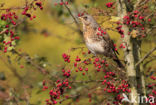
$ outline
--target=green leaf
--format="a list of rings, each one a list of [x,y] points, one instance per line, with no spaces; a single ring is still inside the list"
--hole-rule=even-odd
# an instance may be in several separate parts
[[[11,45],[13,46],[8,46],[8,51],[10,51],[14,49],[16,45],[15,39],[14,41],[11,41]],[[10,42],[10,37],[8,35],[4,35],[4,41],[8,42],[9,40]]]
[[[1,27],[7,24],[7,22],[0,19],[0,25]]]

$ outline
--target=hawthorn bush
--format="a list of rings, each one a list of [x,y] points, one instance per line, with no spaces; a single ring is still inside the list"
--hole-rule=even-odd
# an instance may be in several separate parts
[[[144,104],[152,105],[156,105],[156,99],[154,100],[156,96],[155,71],[155,55],[154,51],[156,50],[155,41],[155,34],[156,9],[155,0],[114,0],[98,1],[92,0],[87,2],[87,4],[83,4],[77,3],[79,0],[59,0],[49,1],[45,7],[43,4],[48,1],[36,0],[25,0],[23,5],[19,7],[5,7],[5,3],[0,5],[0,13],[1,17],[0,24],[0,50],[2,54],[0,58],[20,81],[21,85],[17,88],[24,86],[18,94],[15,88],[7,87],[5,88],[13,89],[8,92],[1,90],[0,95],[2,101],[1,103],[5,105],[15,104],[20,105],[20,104],[33,105],[30,100],[30,97],[33,93],[34,82],[38,82],[29,77],[30,76],[34,67],[37,72],[33,72],[38,76],[42,76],[42,83],[40,83],[40,89],[39,93],[42,95],[46,94],[44,104],[49,105],[59,104],[70,105],[86,104],[91,105],[146,105]],[[100,25],[104,27],[104,28],[111,37],[116,36],[121,36],[114,39],[116,43],[114,44],[115,50],[120,52],[120,59],[126,68],[123,69],[119,68],[112,60],[101,55],[94,56],[85,46],[73,47],[69,49],[62,54],[63,63],[58,64],[55,66],[50,64],[46,58],[42,56],[32,56],[28,53],[22,51],[17,48],[23,33],[31,31],[25,27],[23,31],[21,25],[27,26],[28,21],[32,21],[36,19],[35,11],[38,10],[44,11],[44,8],[51,13],[53,18],[60,24],[71,29],[79,35],[75,43],[82,44],[78,39],[83,40],[83,34],[82,29],[77,17],[87,14],[93,15]],[[17,63],[22,70],[27,66],[29,66],[28,75],[22,76],[17,72],[16,67],[12,66],[13,61]],[[41,31],[47,39],[49,35],[48,31],[45,29]],[[63,37],[56,35],[59,40],[69,40],[67,36]],[[99,26],[98,30],[102,32],[97,35],[107,34]],[[5,76],[2,72],[0,75],[1,82],[5,80]],[[122,100],[127,96],[130,101],[128,102]],[[148,44],[152,45],[151,48],[146,48],[147,43]],[[73,20],[73,24],[68,23],[69,20]],[[16,60],[12,59],[11,56],[16,56]],[[43,104],[39,102],[35,105]],[[2,57],[7,56],[6,60]],[[39,71],[40,75],[37,75]],[[144,96],[144,99],[140,98]],[[62,30],[61,28],[58,32]],[[31,82],[26,82],[26,80]]]

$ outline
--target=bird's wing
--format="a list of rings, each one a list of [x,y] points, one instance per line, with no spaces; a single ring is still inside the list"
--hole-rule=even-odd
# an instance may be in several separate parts
[[[108,43],[109,43],[109,47],[113,50],[115,54],[119,54],[118,51],[115,50],[115,48],[113,40],[111,40],[107,32],[106,34],[102,34],[102,36],[100,35],[98,35],[99,39],[104,40]],[[97,33],[95,34],[100,33],[101,33],[101,31],[97,30]],[[106,32],[103,28],[102,30],[105,32]]]

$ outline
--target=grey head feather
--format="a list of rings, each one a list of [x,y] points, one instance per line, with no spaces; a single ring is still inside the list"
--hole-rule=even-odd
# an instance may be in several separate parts
[[[95,19],[93,19],[95,18],[90,15],[86,14],[81,17],[84,18],[84,22],[83,20],[82,22],[84,26],[85,29],[85,26],[89,25],[94,29],[98,28],[99,26]],[[86,17],[86,21],[85,19]]]

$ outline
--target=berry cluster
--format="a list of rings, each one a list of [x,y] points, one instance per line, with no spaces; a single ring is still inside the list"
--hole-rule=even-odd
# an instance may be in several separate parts
[[[149,77],[153,80],[156,80],[156,76],[155,78],[153,75]]]
[[[23,10],[22,15],[24,15],[28,17],[28,19],[29,17],[31,21],[33,19],[37,17],[35,15],[33,16],[30,15],[32,14],[28,13],[29,7],[25,7],[24,12]]]
[[[70,3],[67,1],[64,2],[54,3],[55,6],[60,5],[60,6],[64,5],[68,5]]]
[[[13,24],[14,25],[16,25],[15,19],[16,21],[18,18],[18,17],[15,12],[11,12],[8,10],[6,11],[7,13],[1,15],[1,20],[7,21]],[[6,25],[6,28],[9,28],[9,25]]]
[[[62,73],[63,71],[63,76],[68,77],[66,78],[70,77],[71,71],[72,70],[65,71],[63,68]]]
[[[1,27],[0,25],[0,32],[1,30],[0,34],[1,34],[4,36],[0,38],[1,42],[2,42],[0,47],[1,47],[0,49],[3,49],[4,53],[8,52],[8,48],[14,48],[15,44],[16,41],[20,39],[20,38],[15,31],[15,27],[19,24],[20,24],[22,23],[17,23],[19,18],[18,17],[20,16],[17,16],[16,12],[14,12],[12,8],[7,8],[9,9],[5,9],[6,11],[5,13],[1,12],[4,14],[1,14],[0,19],[5,22],[4,23]],[[32,19],[36,18],[35,14],[34,16],[31,16],[31,13],[27,13],[33,8],[35,11],[36,9],[34,5],[38,6],[39,7],[41,8],[39,9],[43,9],[42,4],[43,3],[38,0],[37,0],[35,1],[34,1],[29,5],[22,7],[17,7],[20,8],[16,10],[21,10],[19,9],[23,10],[22,13],[22,15],[26,15],[25,16],[30,18],[31,21]]]
[[[85,15],[84,14],[84,12],[80,13],[78,13],[78,17]]]
[[[141,15],[140,15],[139,11],[135,10],[134,12],[130,13],[129,14],[129,15],[124,16],[123,19],[124,20],[122,24],[128,25],[130,29],[129,35],[130,34],[132,34],[130,33],[134,30],[139,30],[140,31],[137,36],[141,36],[144,37],[145,35],[145,30],[146,32],[145,27],[145,25],[152,20],[150,18],[146,19],[145,20],[145,16]],[[120,32],[122,39],[124,37],[123,30],[121,30],[122,25],[119,25],[117,29],[119,30],[119,34]]]
[[[18,37],[20,36],[15,35],[15,33],[12,28],[12,27],[16,26],[16,22],[15,22],[18,18],[18,17],[15,12],[11,12],[7,10],[6,13],[1,15],[1,20],[5,21],[6,24],[3,26],[1,27],[4,28],[5,31],[4,32],[5,35],[9,37],[10,38],[5,39],[4,37],[3,42],[3,44],[2,42],[4,49],[5,50],[3,50],[5,54],[8,50],[8,48],[13,46],[12,43],[13,41],[21,39]]]
[[[62,81],[58,80],[56,82],[56,88],[53,89],[49,91],[50,99],[47,99],[45,100],[47,105],[51,105],[59,103],[55,100],[60,99],[60,97],[65,93],[63,92],[67,89],[71,89],[71,86],[69,86],[69,82],[68,79],[66,79]],[[68,98],[68,97],[69,96],[65,97]]]
[[[22,14],[23,15],[28,16],[26,17],[30,18],[31,21],[32,19],[36,18],[35,14],[33,17],[31,14],[32,13],[28,11],[32,9],[32,6],[26,6],[23,11]],[[41,5],[43,5],[41,1],[38,1],[33,4],[31,5],[33,5],[33,9],[36,10],[35,4],[39,9],[40,7],[40,10],[43,10],[43,6]]]
[[[70,56],[68,54],[64,53],[63,55],[62,53],[62,56],[65,62],[71,63],[70,62]]]
[[[70,81],[68,80],[72,78],[72,74],[73,70],[71,69],[75,69],[75,72],[79,72],[82,73],[83,76],[88,76],[88,72],[89,68],[88,66],[89,64],[94,65],[94,67],[96,71],[95,73],[102,71],[104,71],[100,73],[103,73],[103,79],[99,80],[101,84],[98,85],[102,85],[100,86],[104,87],[103,92],[104,92],[116,95],[115,96],[114,101],[113,103],[117,105],[120,103],[121,103],[122,98],[120,94],[121,93],[127,93],[131,92],[129,88],[129,84],[124,80],[120,83],[115,83],[117,82],[113,79],[117,77],[118,74],[117,74],[110,69],[109,68],[108,62],[105,62],[107,61],[97,57],[93,58],[95,59],[89,58],[83,60],[84,58],[79,57],[81,56],[76,56],[75,60],[74,58],[72,63],[72,61],[70,61],[70,55],[63,53],[62,56],[64,60],[64,61],[69,63],[67,67],[63,68],[62,71],[63,78],[61,81],[60,79],[56,81],[56,87],[49,91],[50,97],[51,98],[46,100],[47,105],[51,105],[56,104],[59,102],[61,96],[64,96],[65,92],[66,89],[70,89],[73,87],[71,87],[72,85]],[[92,98],[92,94],[88,92],[89,102],[91,102]],[[82,52],[82,55],[86,56],[86,54],[90,54],[90,51],[86,52]],[[69,64],[72,65],[74,65],[74,68],[70,69],[69,66],[70,68]],[[48,87],[44,85],[44,90],[47,89],[48,89]],[[101,31],[100,27],[99,30]],[[68,99],[68,95],[67,98],[65,99]],[[116,46],[115,44],[114,46]],[[93,75],[95,75],[94,73]]]
[[[97,34],[98,36],[102,36],[106,34],[106,32],[99,27],[98,30]]]
[[[107,8],[111,8],[113,6],[113,2],[110,2],[106,3]]]
[[[95,68],[97,72],[100,72],[101,70],[105,71],[105,69],[103,70],[104,67],[108,67],[108,62],[107,64],[105,60],[100,60],[102,59],[95,57],[97,58],[95,58],[93,63]]]
[[[46,86],[46,81],[44,79],[42,83],[43,89],[42,90],[44,91],[48,89],[48,86]]]
[[[83,75],[87,74],[84,72],[88,72],[88,67],[84,67],[87,65],[91,63],[91,59],[87,59],[83,61],[81,61],[81,59],[78,55],[75,60],[77,62],[74,62],[75,72],[80,72],[78,71],[82,72],[82,76]],[[76,67],[77,67],[77,68],[76,69]]]
[[[37,7],[38,6],[42,11],[43,9],[42,2],[37,2],[35,3]]]
[[[139,11],[135,10],[137,11],[132,12],[134,13],[128,13],[130,14],[123,17],[123,22],[117,22],[117,26],[118,25],[116,29],[117,29],[118,33],[122,36],[120,37],[123,38],[125,37],[124,32],[125,31],[121,28],[124,27],[121,25],[127,25],[130,29],[128,33],[128,35],[132,35],[133,38],[136,38],[138,36],[145,37],[145,24],[146,22],[150,22],[151,21],[150,17],[148,20],[145,20],[145,16],[141,16],[139,13]],[[125,48],[125,45],[122,43],[120,46],[120,48]],[[139,30],[139,32],[135,31],[138,30]]]
[[[114,99],[113,104],[118,105],[120,103],[121,103],[122,98],[124,98],[119,94],[122,93],[127,93],[125,92],[129,93],[132,91],[129,89],[129,85],[126,83],[128,82],[123,80],[121,85],[117,86],[114,85],[113,82],[111,82],[105,79],[102,83],[104,85],[106,85],[104,89],[105,92],[110,93],[114,93],[115,94],[115,98]],[[109,75],[108,78],[110,78]]]

